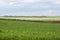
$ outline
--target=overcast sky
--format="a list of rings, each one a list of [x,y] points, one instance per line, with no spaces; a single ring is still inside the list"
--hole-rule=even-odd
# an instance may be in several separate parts
[[[60,16],[60,0],[0,0],[0,15],[14,15],[12,16],[17,15],[20,16],[18,15],[23,16]]]

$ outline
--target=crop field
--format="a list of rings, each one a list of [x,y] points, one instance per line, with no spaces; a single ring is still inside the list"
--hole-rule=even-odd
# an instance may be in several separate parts
[[[0,17],[0,18],[11,19],[15,19],[19,20],[17,19],[24,20],[34,20],[41,21],[39,20],[48,21],[60,21],[60,17],[47,17],[35,18],[31,17],[33,18],[27,17],[24,18],[24,17],[19,18],[21,17]]]
[[[18,20],[22,21],[20,20],[29,21],[35,21],[40,22],[38,21],[42,22],[40,21],[47,22],[59,22],[60,24],[60,17],[43,17],[39,18],[29,17],[0,17],[0,21],[2,19],[9,19],[14,20]]]
[[[22,21],[18,21],[6,20],[0,20],[0,40],[60,40],[60,23],[41,23],[39,22],[40,23],[36,22],[32,22]],[[26,19],[31,20],[29,19],[33,20],[37,19],[36,20],[40,19],[38,20],[44,20],[49,21],[47,20],[52,21],[53,20],[54,21],[60,21],[60,18],[53,18],[49,19],[48,17],[48,19],[44,18],[46,19],[43,18],[39,19],[41,18],[36,19],[38,18],[25,18],[24,21]],[[20,19],[21,20],[21,18],[15,18],[16,19]],[[9,18],[10,19],[15,19],[13,18]],[[9,19],[7,18],[5,18],[5,19]],[[57,20],[55,20],[55,19],[56,19]]]

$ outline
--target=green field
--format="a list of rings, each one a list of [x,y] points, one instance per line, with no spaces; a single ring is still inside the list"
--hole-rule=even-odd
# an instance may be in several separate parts
[[[39,20],[48,21],[60,21],[60,17],[42,17],[38,18],[32,17],[0,17],[0,18],[11,19],[15,19],[26,20],[34,20],[41,21]]]
[[[32,22],[28,22],[24,21],[26,22],[22,21],[10,21],[4,20],[0,20],[0,40],[60,40],[60,24],[56,23],[42,23]],[[58,20],[59,20],[59,19],[58,18]]]

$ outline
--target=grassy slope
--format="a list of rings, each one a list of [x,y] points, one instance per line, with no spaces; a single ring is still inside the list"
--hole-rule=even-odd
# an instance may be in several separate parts
[[[58,39],[59,40],[60,38],[60,24],[53,24],[39,23],[31,22],[27,22],[19,21],[21,22],[17,21],[6,21],[0,20],[0,39],[3,40],[1,39],[5,40],[9,40],[7,39],[12,40],[10,39],[15,40],[19,40],[17,39],[24,40],[22,39],[27,40],[46,40],[51,39],[49,40]]]

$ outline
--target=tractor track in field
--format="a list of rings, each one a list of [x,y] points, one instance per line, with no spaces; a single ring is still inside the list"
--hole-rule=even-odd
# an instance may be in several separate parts
[[[38,21],[30,20],[26,20],[14,19],[10,19],[0,18],[0,20],[4,20],[11,21],[21,21],[32,22],[44,23],[49,23],[60,24],[60,21]]]

